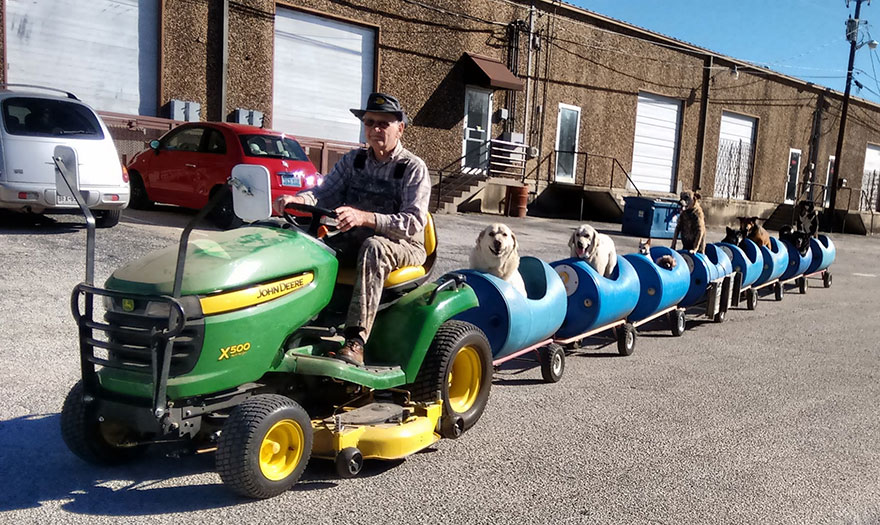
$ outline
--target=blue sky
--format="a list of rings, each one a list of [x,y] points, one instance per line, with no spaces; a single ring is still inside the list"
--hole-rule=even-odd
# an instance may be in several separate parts
[[[845,37],[845,19],[854,13],[856,2],[851,0],[848,9],[845,0],[567,0],[576,5],[728,56],[762,65],[779,72],[840,91],[844,90],[849,47]],[[880,48],[872,51],[866,44],[856,52],[854,79],[864,85],[861,90],[854,83],[851,94],[880,103]],[[880,0],[862,3],[860,18],[870,23],[861,26],[860,36],[863,40],[880,39]]]

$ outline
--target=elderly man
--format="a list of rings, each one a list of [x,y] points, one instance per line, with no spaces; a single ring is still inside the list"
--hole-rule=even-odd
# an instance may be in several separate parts
[[[300,203],[335,209],[340,233],[329,240],[329,244],[338,250],[338,257],[342,266],[353,265],[355,269],[355,281],[344,332],[345,342],[335,357],[352,364],[362,365],[364,348],[377,313],[384,283],[391,271],[399,267],[424,264],[426,253],[420,234],[425,229],[430,191],[430,179],[425,163],[403,147],[400,140],[406,125],[406,115],[397,99],[384,93],[371,93],[365,109],[351,109],[352,113],[363,122],[368,148],[352,150],[339,160],[322,185],[294,196],[286,195],[278,198],[273,206],[279,214],[288,203]]]

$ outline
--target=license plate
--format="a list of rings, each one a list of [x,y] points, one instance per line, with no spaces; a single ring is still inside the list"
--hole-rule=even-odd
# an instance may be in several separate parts
[[[296,187],[302,187],[302,178],[297,175],[282,175],[282,179],[281,182],[283,186]]]
[[[66,205],[75,206],[77,203],[73,196],[62,195],[56,193],[56,205]]]

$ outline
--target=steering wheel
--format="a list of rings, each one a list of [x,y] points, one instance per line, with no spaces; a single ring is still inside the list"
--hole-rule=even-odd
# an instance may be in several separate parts
[[[296,226],[297,224],[293,216],[287,212],[288,209],[306,213],[310,213],[312,217],[307,229],[307,234],[317,238],[318,230],[321,224],[321,218],[326,217],[336,219],[337,215],[336,211],[320,207],[297,203],[290,203],[285,206],[283,213],[284,218],[291,224]]]

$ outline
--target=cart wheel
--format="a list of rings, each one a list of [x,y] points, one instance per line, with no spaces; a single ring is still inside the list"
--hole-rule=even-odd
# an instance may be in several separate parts
[[[777,301],[781,301],[783,297],[784,293],[784,288],[782,283],[781,282],[777,282],[774,287],[774,293],[776,302]]]
[[[672,334],[677,337],[682,336],[686,329],[685,310],[677,308],[669,314],[670,318],[670,322]]]
[[[449,416],[444,416],[441,420],[441,425],[440,432],[442,437],[449,439],[456,439],[460,437],[464,431],[464,421],[459,415],[451,415]]]
[[[64,402],[61,415],[61,433],[64,442],[75,455],[89,463],[100,465],[117,465],[131,461],[143,455],[148,445],[129,445],[138,442],[138,437],[123,425],[100,421],[89,404],[85,402],[82,382],[78,381],[69,392]]]
[[[746,293],[746,305],[748,310],[755,310],[758,302],[758,294],[757,290],[753,289],[749,289]]]
[[[830,288],[832,284],[832,274],[828,271],[826,270],[823,274],[823,284],[825,288]]]
[[[634,350],[636,337],[635,329],[633,325],[629,323],[625,323],[618,331],[618,350],[621,356],[628,356],[632,354]]]
[[[807,292],[807,279],[804,275],[803,277],[799,278],[798,283],[799,292],[802,294],[806,294]]]
[[[281,395],[265,394],[251,397],[234,408],[222,428],[216,455],[216,466],[222,480],[233,491],[244,496],[254,498],[269,498],[285,492],[297,482],[305,469],[311,454],[313,434],[310,418],[303,408],[294,401]]]
[[[559,381],[562,377],[565,366],[565,353],[562,347],[555,343],[552,343],[540,348],[539,353],[541,365],[541,371],[544,381],[548,383],[554,383]]]
[[[407,387],[414,401],[434,402],[438,391],[440,392],[445,415],[457,415],[462,418],[464,430],[471,428],[480,418],[488,402],[493,372],[491,347],[484,333],[473,324],[451,319],[440,326],[428,350],[415,381]]]
[[[355,447],[348,447],[343,449],[336,455],[335,462],[335,466],[337,474],[340,478],[348,479],[357,476],[363,467],[363,456],[360,450]]]

